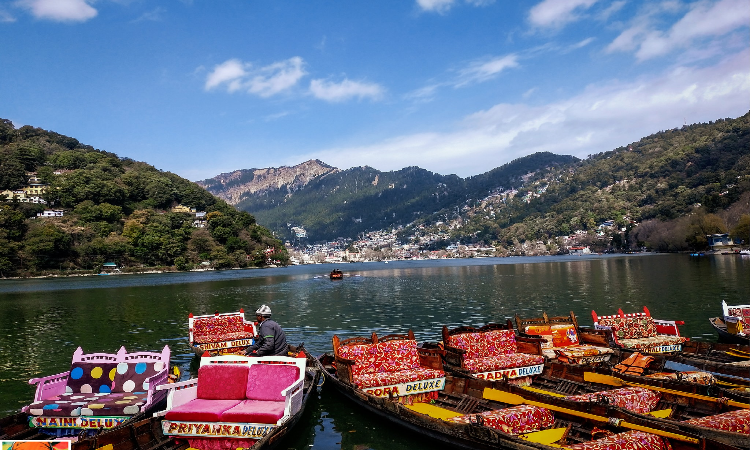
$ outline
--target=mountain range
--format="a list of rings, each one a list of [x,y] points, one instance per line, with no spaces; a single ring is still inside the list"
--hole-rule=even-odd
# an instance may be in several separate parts
[[[611,221],[621,229],[646,221],[668,233],[706,233],[703,228],[697,232],[695,224],[683,223],[675,231],[675,220],[692,216],[719,215],[719,223],[713,231],[727,231],[737,224],[747,207],[750,190],[750,117],[749,113],[735,119],[725,119],[659,132],[635,142],[582,159],[549,153],[532,154],[476,176],[461,178],[455,175],[441,175],[416,167],[384,172],[365,166],[342,170],[315,159],[293,167],[239,170],[197,182],[202,187],[240,209],[249,212],[279,237],[292,238],[291,227],[303,227],[312,242],[340,238],[355,238],[363,232],[400,227],[406,231],[450,225],[450,239],[509,246],[527,240],[547,240],[573,232],[595,233],[601,224]],[[679,235],[676,244],[666,244],[667,248],[677,249],[681,244],[701,246],[701,237]]]

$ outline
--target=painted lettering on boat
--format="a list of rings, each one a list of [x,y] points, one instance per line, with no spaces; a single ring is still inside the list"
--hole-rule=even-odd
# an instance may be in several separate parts
[[[676,344],[672,345],[666,345],[654,347],[645,350],[649,353],[664,353],[677,352],[681,351],[682,344]]]
[[[181,422],[164,420],[162,423],[163,433],[169,435],[206,437],[239,438],[262,438],[274,429],[277,426],[269,424],[252,424],[200,422]]]
[[[108,429],[113,428],[125,421],[129,417],[98,417],[94,418],[70,417],[46,417],[41,416],[37,417],[32,417],[28,420],[31,427],[46,428],[90,428],[97,429],[101,428]]]
[[[416,382],[397,384],[393,385],[363,388],[363,392],[377,397],[402,396],[441,390],[444,388],[445,382],[445,378],[434,378],[436,379],[423,380]]]
[[[199,344],[198,347],[204,350],[214,350],[235,347],[245,347],[253,344],[253,339],[238,339],[240,340],[229,341],[210,343]]]
[[[538,365],[493,371],[474,374],[477,378],[489,380],[500,380],[506,377],[510,379],[541,374],[543,370],[543,363]]]

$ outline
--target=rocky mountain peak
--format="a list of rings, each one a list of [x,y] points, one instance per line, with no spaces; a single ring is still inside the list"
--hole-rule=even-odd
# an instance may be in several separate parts
[[[283,166],[277,168],[243,169],[221,174],[213,178],[197,182],[201,186],[213,194],[223,199],[234,206],[248,195],[284,189],[291,193],[307,185],[312,180],[333,173],[340,172],[337,168],[330,166],[319,160],[315,159],[291,167]]]

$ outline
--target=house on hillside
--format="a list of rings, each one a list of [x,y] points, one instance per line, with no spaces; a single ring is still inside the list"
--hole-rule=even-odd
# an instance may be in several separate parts
[[[45,210],[41,213],[37,213],[37,217],[43,217],[41,218],[52,217],[63,217],[64,215],[64,211],[62,210]]]
[[[739,240],[728,237],[730,236],[726,233],[721,234],[717,234],[707,235],[708,245],[712,248],[710,249],[714,251],[731,250],[735,247],[738,247],[742,244]]]

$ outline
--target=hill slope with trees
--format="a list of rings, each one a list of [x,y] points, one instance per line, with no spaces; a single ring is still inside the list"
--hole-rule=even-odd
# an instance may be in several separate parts
[[[98,272],[105,262],[113,262],[127,270],[143,270],[152,267],[190,269],[206,261],[215,268],[261,266],[269,262],[286,263],[288,257],[282,244],[265,228],[258,225],[253,215],[240,211],[209,193],[196,184],[169,172],[160,171],[151,166],[82,144],[76,139],[29,126],[16,129],[9,120],[0,119],[0,192],[21,191],[35,175],[44,191],[40,196],[46,204],[22,202],[13,194],[0,197],[0,276],[52,273]],[[177,204],[205,213],[205,221],[196,221],[196,212],[175,212]],[[64,210],[63,217],[36,217],[45,209]]]

